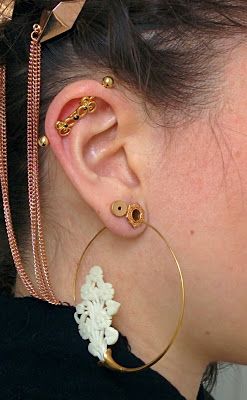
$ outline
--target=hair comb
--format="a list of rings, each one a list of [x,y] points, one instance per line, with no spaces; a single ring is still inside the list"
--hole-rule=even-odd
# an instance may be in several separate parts
[[[56,7],[51,10],[43,10],[41,17],[40,24],[42,31],[39,38],[40,42],[44,42],[70,30],[73,26],[80,13],[84,6],[86,0],[81,0],[79,1],[63,1],[59,3]]]
[[[0,24],[4,23],[11,20],[12,19],[15,3],[15,1],[13,0],[3,0],[1,1],[0,2]]]

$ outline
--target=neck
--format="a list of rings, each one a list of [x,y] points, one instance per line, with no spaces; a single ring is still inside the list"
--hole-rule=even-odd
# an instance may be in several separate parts
[[[179,338],[178,339],[163,358],[151,368],[164,377],[188,400],[196,400],[202,377],[208,363],[203,358],[199,358],[197,353],[189,350],[189,346],[185,346]],[[144,333],[144,329],[138,329],[141,327],[148,327],[151,317],[147,311],[146,317],[139,320],[135,328],[131,322],[131,318],[116,318],[117,322],[113,324],[123,335],[127,337],[132,353],[146,363],[148,363],[162,352],[164,345],[167,341],[164,335],[154,335],[149,328]],[[28,295],[20,281],[17,279],[16,296],[20,297]],[[124,312],[127,316],[128,311],[131,315],[131,309]]]
[[[105,273],[105,280],[112,283],[116,294],[115,299],[121,303],[119,314],[113,319],[113,324],[121,333],[127,337],[134,354],[145,362],[149,362],[160,354],[169,341],[174,331],[179,311],[178,307],[179,289],[174,282],[174,275],[168,275],[164,266],[164,254],[148,237],[136,239],[134,243],[122,238],[118,238],[108,232],[98,243],[80,268],[78,279],[78,289],[85,280],[85,276],[94,263],[101,265]],[[43,213],[45,223],[47,243],[47,258],[54,261],[49,263],[50,278],[57,298],[64,302],[73,303],[73,285],[76,268],[83,250],[93,236],[101,227],[97,217],[76,194],[72,187],[65,190],[62,200],[61,187],[67,188],[68,183],[63,175],[62,182],[57,182],[61,190],[53,191],[53,204],[62,204],[58,209],[54,210],[52,221]],[[169,351],[153,368],[174,385],[187,400],[195,400],[199,389],[202,375],[208,363],[203,357],[199,357],[197,352],[190,343],[185,343],[186,332],[190,331],[189,326],[180,333]],[[17,280],[16,291],[16,296],[23,296],[28,295],[19,280]],[[27,269],[33,282],[32,266],[31,262]],[[145,252],[143,260],[136,257]],[[54,197],[57,192],[60,197],[57,202]],[[150,268],[154,263],[153,257],[155,253],[155,268]],[[171,271],[174,271],[174,265],[171,265]],[[58,237],[59,230],[59,241],[54,240]],[[168,260],[166,267],[170,268]]]
[[[174,333],[174,329],[176,325],[177,310],[169,307],[159,307],[158,298],[160,296],[155,296],[155,285],[151,286],[152,289],[149,295],[148,288],[138,290],[137,284],[134,290],[126,289],[124,294],[119,297],[126,299],[122,304],[119,313],[114,320],[114,325],[121,333],[127,337],[132,351],[135,355],[146,363],[148,363],[158,357],[165,349]],[[209,361],[203,354],[200,349],[201,346],[194,343],[191,337],[186,333],[191,331],[185,320],[181,330],[168,352],[152,368],[167,379],[187,400],[196,400],[200,386],[202,378]],[[116,293],[122,292],[120,286],[116,289]],[[155,283],[158,288],[158,286],[157,280]],[[165,304],[170,304],[168,300]],[[152,301],[155,297],[156,301]]]
[[[152,368],[161,375],[165,377],[187,400],[196,400],[201,383],[202,377],[208,363],[197,357],[199,356],[185,350],[184,346],[178,340],[165,356],[156,364]],[[150,352],[150,346],[146,343],[142,344],[140,340],[132,348],[133,352],[145,362],[149,362],[154,356],[154,351]],[[162,346],[158,349],[156,349],[156,357],[162,350]],[[131,344],[131,333],[129,337]]]

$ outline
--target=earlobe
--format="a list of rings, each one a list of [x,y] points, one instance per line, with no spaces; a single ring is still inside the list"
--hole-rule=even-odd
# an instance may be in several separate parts
[[[52,150],[59,161],[63,170],[80,195],[94,210],[102,220],[103,224],[116,233],[129,236],[139,234],[132,230],[127,222],[123,220],[117,224],[110,212],[111,203],[121,198],[127,202],[142,202],[139,177],[131,166],[131,158],[126,152],[126,130],[129,123],[125,126],[126,100],[98,83],[94,81],[80,81],[66,87],[52,102],[48,111],[46,121],[46,130]]]

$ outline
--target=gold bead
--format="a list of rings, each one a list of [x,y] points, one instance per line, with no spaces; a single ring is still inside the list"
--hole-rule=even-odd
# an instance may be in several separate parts
[[[114,79],[110,76],[105,76],[102,81],[102,85],[106,88],[113,88],[114,84]]]
[[[39,136],[38,143],[40,147],[45,147],[49,145],[49,140],[47,136],[46,135],[44,135],[40,137]]]
[[[127,205],[124,201],[120,200],[116,200],[118,201],[114,201],[111,206],[111,210],[113,214],[114,215],[118,217],[126,216],[128,207]]]

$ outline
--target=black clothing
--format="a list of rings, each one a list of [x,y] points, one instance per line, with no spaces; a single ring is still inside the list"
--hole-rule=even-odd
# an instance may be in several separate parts
[[[142,372],[130,374],[123,374],[111,371],[97,365],[97,359],[89,354],[87,348],[88,343],[82,340],[78,332],[78,328],[73,316],[75,309],[69,306],[53,306],[45,302],[32,298],[13,298],[0,296],[0,400],[9,400],[121,400],[186,400],[166,379],[156,372],[150,369]],[[121,363],[128,366],[141,365],[139,360],[129,351],[126,339],[122,335],[114,348],[115,358]],[[202,386],[198,395],[198,400],[206,400]]]

